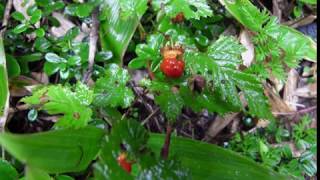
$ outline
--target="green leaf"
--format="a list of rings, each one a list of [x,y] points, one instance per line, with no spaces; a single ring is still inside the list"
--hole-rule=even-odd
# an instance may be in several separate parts
[[[44,72],[48,75],[50,76],[51,75],[57,72],[58,70],[59,72],[59,66],[57,64],[48,62],[45,62],[44,67]]]
[[[4,110],[6,104],[9,97],[8,80],[6,66],[6,59],[5,54],[2,37],[0,37],[0,95],[1,93],[0,100],[0,118],[3,114]]]
[[[141,11],[141,7],[145,7],[140,4],[147,4],[147,0],[142,0],[137,3],[129,4],[132,5],[140,5],[138,6],[132,6],[126,7],[136,9],[134,10],[140,14],[134,16],[130,16],[127,18],[122,18],[121,15],[123,13],[120,7],[120,2],[116,0],[106,0],[102,5],[102,13],[100,16],[100,40],[103,51],[111,50],[113,53],[115,62],[122,65],[122,60],[125,52],[132,37],[139,23],[141,16],[144,14],[145,10]]]
[[[240,54],[244,49],[234,38],[221,36],[216,42],[208,47],[208,54],[198,53],[190,53],[185,56],[185,60],[188,66],[196,72],[207,78],[207,83],[211,81],[213,85],[213,91],[219,95],[223,101],[231,104],[236,107],[242,107],[243,105],[240,100],[239,95],[238,88],[242,91],[249,107],[249,114],[263,118],[272,118],[266,97],[264,96],[262,84],[260,82],[254,75],[238,71],[237,66],[241,63]]]
[[[192,179],[184,167],[181,166],[177,161],[171,160],[160,160],[154,165],[146,169],[144,169],[141,171],[139,173],[136,179],[138,180],[155,179],[166,179],[183,180],[187,180]]]
[[[160,107],[161,111],[163,111],[168,119],[172,121],[176,120],[177,116],[181,114],[181,111],[184,104],[184,101],[180,95],[179,90],[176,91],[171,88],[174,88],[170,86],[165,83],[154,81],[152,81],[152,83],[150,87],[151,90],[157,93],[161,93],[159,95],[155,96],[155,101]]]
[[[8,54],[6,56],[6,63],[8,75],[9,78],[15,77],[19,76],[21,72],[20,67],[16,59],[12,56]]]
[[[45,33],[45,30],[43,28],[39,28],[35,30],[35,32],[38,38],[39,37],[44,37]]]
[[[117,65],[115,64],[111,64],[108,68],[106,72],[104,77],[100,77],[96,82],[94,90],[95,97],[94,101],[95,105],[104,107],[107,106],[116,107],[120,106],[123,108],[129,107],[134,99],[134,95],[131,89],[127,87],[126,86],[130,78],[130,77],[127,70],[121,68]]]
[[[146,1],[142,0],[143,1],[129,0],[121,0],[119,1],[120,5],[120,12],[121,18],[123,18],[125,19],[131,16],[136,16],[141,17],[147,9],[148,7]]]
[[[13,31],[15,34],[19,34],[27,30],[29,26],[28,24],[24,23],[17,25],[13,30]]]
[[[113,57],[113,55],[111,51],[101,51],[97,53],[95,59],[97,62],[105,62],[109,60]]]
[[[60,175],[56,177],[55,176],[56,180],[74,180],[74,178],[70,176],[64,175]]]
[[[317,4],[317,0],[300,0],[298,1],[303,2],[309,4],[316,5]]]
[[[49,52],[51,53],[46,53],[45,58],[48,62],[53,63],[55,64],[60,63],[66,62],[67,61],[56,54],[54,53]]]
[[[33,96],[24,98],[20,101],[34,105],[39,104],[43,104],[43,107],[40,109],[46,110],[50,114],[63,114],[56,123],[55,126],[62,127],[67,127],[78,128],[86,126],[91,119],[92,111],[88,106],[90,105],[93,99],[93,92],[86,86],[78,82],[76,86],[75,91],[73,91],[68,87],[62,87],[61,85],[45,87],[44,89],[40,89],[34,92]],[[40,98],[47,98],[47,102],[41,102]]]
[[[265,180],[282,179],[288,179],[288,177],[283,176],[246,158],[239,155],[233,152],[214,145],[179,137],[172,137],[171,139],[169,157],[176,157],[181,161],[181,166],[189,169],[191,174],[191,179],[235,179],[239,180],[244,179],[261,179]],[[159,152],[163,144],[165,139],[164,135],[156,134],[152,134],[148,143],[152,148],[155,152]]]
[[[164,6],[164,10],[167,15],[172,18],[176,16],[178,13],[182,12],[186,18],[187,19],[200,19],[200,17],[209,17],[213,15],[209,5],[208,5],[206,0],[155,0],[151,2],[153,3],[154,9],[158,10],[163,4]]]
[[[25,20],[25,18],[23,14],[20,12],[16,11],[12,13],[11,16],[12,17],[16,20],[21,22]]]
[[[122,120],[118,121],[114,124],[110,135],[103,144],[100,154],[100,162],[95,165],[95,177],[98,177],[98,179],[133,179],[133,178],[118,165],[117,159],[120,154],[124,152],[129,155],[129,157],[136,159],[145,151],[147,141],[149,137],[148,132],[140,124],[140,123],[132,119],[127,120]]]
[[[28,166],[26,168],[26,180],[51,180],[51,178],[48,173],[47,173],[44,171],[40,169]]]
[[[34,45],[35,45],[35,49],[41,52],[46,52],[47,50],[51,45],[50,40],[49,42],[46,38],[42,37],[38,37],[35,42]]]
[[[165,38],[162,34],[158,33],[157,34],[153,34],[147,37],[147,44],[140,44],[136,46],[136,50],[135,51],[138,57],[130,61],[129,65],[127,65],[131,68],[137,69],[142,67],[146,67],[148,61],[156,61],[161,59],[160,50],[164,44]]]
[[[9,180],[14,180],[18,179],[18,173],[14,167],[7,161],[0,158],[0,179]]]
[[[76,15],[81,18],[88,17],[92,11],[95,6],[94,6],[89,3],[84,3],[77,5],[76,11]]]
[[[104,131],[95,127],[88,126],[76,130],[74,129],[69,129],[57,130],[32,134],[16,134],[4,133],[0,135],[0,144],[11,154],[20,161],[31,167],[38,168],[47,172],[48,173],[55,173],[76,172],[84,170],[95,157],[99,150],[102,139],[104,135]]]
[[[283,62],[291,68],[296,68],[302,58],[304,58],[316,62],[316,55],[317,45],[312,39],[289,27],[278,24],[276,17],[270,17],[265,9],[262,12],[248,0],[233,0],[235,1],[219,0],[233,16],[242,24],[246,27],[258,34],[253,38],[256,46],[255,51],[256,55],[257,65],[271,70],[272,74],[283,80],[285,76],[283,69]],[[272,63],[262,63],[266,58],[267,56],[271,57]],[[255,69],[257,74],[265,74],[263,69]]]
[[[38,9],[34,11],[29,21],[31,24],[35,24],[36,23],[41,19],[42,15],[42,11]]]

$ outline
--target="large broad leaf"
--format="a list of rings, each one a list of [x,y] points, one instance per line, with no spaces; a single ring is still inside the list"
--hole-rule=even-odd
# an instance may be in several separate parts
[[[22,135],[6,133],[0,135],[0,145],[3,147],[16,158],[29,166],[43,170],[49,173],[54,173],[75,172],[84,170],[95,157],[99,151],[102,138],[104,134],[103,130],[93,127],[88,126],[77,130],[71,129],[56,130],[48,132]]]
[[[272,180],[276,179],[279,180],[288,178],[281,175],[254,162],[233,152],[214,145],[179,137],[172,137],[170,147],[170,151],[169,156],[172,157],[176,155],[181,162],[182,166],[189,169],[191,173],[193,179],[199,179],[204,180],[208,179],[231,180],[246,180],[251,179],[268,180]],[[159,152],[164,142],[165,136],[158,134],[152,134],[150,138],[149,143],[153,150]]]
[[[235,0],[231,1],[223,0],[219,0],[226,8],[238,21],[251,30],[257,32],[262,32],[262,31],[272,38],[273,38],[279,41],[279,45],[286,53],[287,58],[295,59],[304,58],[312,61],[316,61],[316,52],[317,46],[315,42],[310,38],[295,30],[289,27],[277,24],[264,28],[265,23],[270,20],[269,16],[265,11],[261,12],[248,0]]]
[[[4,50],[2,37],[0,37],[0,118],[3,114],[6,103],[9,95],[8,86],[8,80],[6,68],[6,61],[5,54]],[[0,124],[2,123],[0,119]]]
[[[129,43],[139,23],[140,19],[146,10],[147,8],[147,0],[142,0],[138,1],[132,0],[125,1],[111,0],[104,0],[103,3],[102,13],[100,17],[101,22],[100,27],[100,35],[101,45],[104,50],[111,50],[114,55],[114,59],[116,63],[121,63],[123,57]]]

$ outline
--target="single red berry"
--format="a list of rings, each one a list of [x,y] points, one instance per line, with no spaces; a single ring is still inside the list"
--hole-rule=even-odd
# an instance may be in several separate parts
[[[168,59],[164,59],[160,65],[160,68],[163,73],[168,77],[173,78],[180,78],[184,71],[184,65],[185,67],[184,61],[180,60],[178,60],[175,58],[166,58]]]
[[[178,13],[175,17],[171,19],[173,23],[180,23],[184,21],[184,15],[181,11],[180,13]]]
[[[118,163],[126,172],[131,173],[131,163],[126,160],[126,155],[125,153],[121,153],[118,157],[117,159]]]

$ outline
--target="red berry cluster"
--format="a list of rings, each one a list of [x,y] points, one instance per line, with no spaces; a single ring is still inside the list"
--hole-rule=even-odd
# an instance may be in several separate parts
[[[184,61],[181,58],[183,54],[183,49],[179,47],[172,48],[168,47],[166,47],[162,49],[163,60],[160,65],[160,69],[167,77],[174,78],[179,78],[183,74],[185,65]]]

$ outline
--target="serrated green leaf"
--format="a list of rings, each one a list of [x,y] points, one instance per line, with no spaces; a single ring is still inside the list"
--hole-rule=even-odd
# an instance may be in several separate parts
[[[95,95],[95,99],[94,101],[95,105],[104,107],[107,106],[116,107],[120,106],[124,108],[129,107],[134,98],[134,94],[130,88],[126,87],[127,82],[129,81],[130,77],[127,70],[121,68],[117,65],[115,64],[111,64],[108,68],[105,75],[97,80],[94,90]]]
[[[233,16],[246,27],[257,33],[253,39],[256,46],[255,49],[257,64],[257,66],[263,67],[261,63],[265,61],[267,57],[271,58],[273,64],[263,63],[264,68],[268,68],[273,74],[279,78],[284,79],[285,75],[282,64],[283,63],[292,68],[295,68],[303,58],[316,62],[317,51],[316,43],[310,38],[297,31],[292,28],[283,25],[279,25],[278,20],[274,17],[269,16],[266,10],[262,11],[262,12],[248,0],[235,0],[231,1],[227,0],[219,0]],[[255,68],[255,73],[262,77],[266,77],[264,70]],[[276,71],[272,71],[274,67]],[[259,74],[264,74],[263,76]]]
[[[188,54],[184,57],[188,67],[189,66],[196,72],[207,78],[207,82],[212,81],[214,93],[218,93],[222,100],[234,107],[243,107],[243,103],[240,101],[238,88],[244,93],[244,97],[247,101],[249,108],[249,114],[263,118],[270,118],[271,115],[268,104],[264,95],[262,86],[259,80],[253,75],[238,71],[237,66],[241,63],[240,56],[242,51],[244,50],[234,38],[221,36],[216,42],[208,47],[208,54],[198,53]]]
[[[20,134],[2,133],[0,136],[0,145],[4,148],[17,159],[29,166],[43,170],[49,173],[54,173],[77,172],[85,170],[90,163],[96,156],[99,150],[104,134],[103,130],[92,126],[88,126],[77,130],[73,129],[69,129],[57,130],[32,134]]]
[[[93,97],[93,92],[86,86],[78,82],[76,86],[75,91],[73,91],[68,87],[62,87],[61,85],[45,87],[34,92],[33,96],[23,98],[21,101],[33,105],[40,104],[44,106],[40,109],[46,110],[50,114],[63,114],[56,123],[55,126],[69,128],[67,127],[78,128],[86,126],[91,119],[92,111],[88,106],[91,104]],[[43,102],[44,99],[48,101]]]
[[[178,13],[182,12],[186,18],[187,19],[200,19],[200,17],[208,17],[212,16],[212,11],[206,0],[152,0],[152,4],[156,10],[160,9],[161,6],[164,6],[165,13],[171,18],[175,17]]]
[[[88,106],[88,102],[92,101],[92,95],[81,96],[79,97],[77,92],[73,92],[69,89],[65,87],[59,86],[53,86],[48,89],[47,95],[50,101],[44,105],[43,108],[45,110],[50,114],[61,114],[65,115],[56,122],[55,126],[64,127],[70,127],[77,128],[86,126],[91,119],[92,111]],[[90,90],[86,90],[86,94],[91,94]]]

